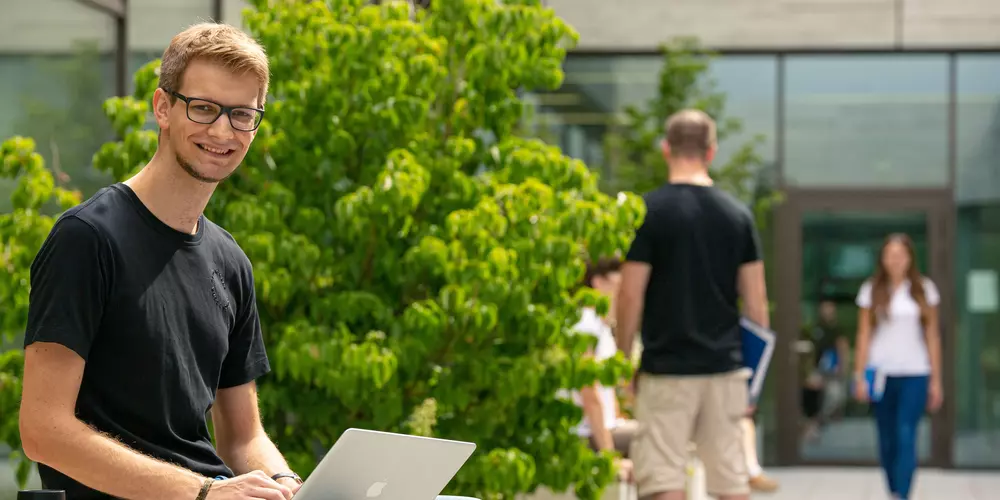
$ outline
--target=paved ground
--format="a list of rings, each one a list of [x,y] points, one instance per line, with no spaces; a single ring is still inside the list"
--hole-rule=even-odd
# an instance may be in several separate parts
[[[755,495],[753,500],[887,500],[880,470],[872,468],[799,468],[783,469],[771,468],[768,472],[781,481],[782,487],[776,494]],[[1000,472],[985,472],[947,471],[931,469],[924,469],[918,472],[916,483],[917,493],[912,500],[985,500],[1000,498]]]
[[[781,481],[781,488],[777,493],[753,495],[754,500],[886,500],[881,476],[879,470],[860,468],[793,468],[787,469],[771,468],[768,472]],[[918,495],[912,500],[995,500],[1000,490],[1000,472],[961,472],[927,469],[920,471],[917,482]],[[0,460],[0,500],[13,500],[16,490],[12,480],[13,476],[5,460]],[[37,487],[37,476],[32,480],[33,486]]]

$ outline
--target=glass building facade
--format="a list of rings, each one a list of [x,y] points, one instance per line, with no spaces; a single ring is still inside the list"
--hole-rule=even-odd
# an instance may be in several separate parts
[[[801,387],[811,348],[804,333],[815,320],[820,301],[834,301],[843,333],[853,343],[857,311],[853,301],[861,282],[872,272],[879,246],[887,232],[905,232],[915,240],[921,271],[935,280],[945,296],[941,305],[946,403],[941,412],[925,418],[920,430],[920,454],[925,463],[966,468],[1000,468],[1000,411],[1000,171],[1000,52],[726,53],[713,58],[706,75],[726,97],[725,115],[743,121],[743,131],[720,142],[718,165],[754,135],[765,136],[758,150],[767,167],[773,168],[786,201],[775,210],[777,223],[767,229],[770,291],[776,306],[773,321],[782,339],[769,379],[760,423],[766,463],[874,463],[876,456],[874,425],[865,408],[846,400],[818,436],[799,435]],[[642,105],[655,95],[662,58],[657,54],[572,54],[567,58],[565,84],[560,91],[533,96],[539,133],[608,175],[615,170],[604,139],[617,115],[628,105]]]
[[[801,372],[809,353],[799,334],[814,320],[820,300],[834,300],[847,337],[853,338],[855,292],[874,265],[874,252],[887,232],[903,231],[915,240],[921,269],[935,280],[945,296],[941,315],[945,352],[946,407],[936,416],[926,418],[921,431],[921,455],[928,462],[961,467],[1000,467],[1000,381],[1000,52],[850,52],[726,53],[712,60],[707,74],[727,99],[726,116],[742,119],[742,130],[721,142],[717,163],[723,163],[751,138],[762,136],[758,151],[770,176],[786,197],[763,236],[769,261],[769,288],[776,307],[774,321],[782,340],[768,383],[759,424],[767,463],[874,462],[874,430],[863,408],[848,403],[839,408],[833,423],[815,439],[797,435]],[[45,158],[69,176],[67,182],[86,191],[111,181],[90,167],[92,153],[112,135],[99,103],[120,90],[120,74],[114,51],[119,44],[116,20],[78,0],[5,0],[0,25],[0,128],[0,139],[19,134],[35,137]],[[613,117],[629,105],[643,106],[655,93],[662,60],[658,54],[572,53],[565,62],[566,80],[561,90],[527,97],[537,104],[537,132],[594,168],[614,172],[605,141]],[[234,22],[245,4],[240,0],[130,0],[126,42],[128,75],[160,54],[174,33],[193,23],[213,18]],[[11,183],[0,180],[0,211],[7,210]]]

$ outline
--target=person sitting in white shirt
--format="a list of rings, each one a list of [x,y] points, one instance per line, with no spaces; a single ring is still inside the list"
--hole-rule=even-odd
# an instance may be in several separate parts
[[[578,435],[589,440],[591,446],[595,451],[616,450],[625,458],[619,459],[617,464],[620,476],[626,480],[631,480],[632,462],[628,459],[630,444],[637,428],[636,421],[621,418],[615,388],[605,387],[598,382],[573,394],[573,400],[583,408],[584,418],[575,429]],[[614,317],[600,317],[594,308],[584,308],[581,314],[581,319],[573,328],[574,332],[596,336],[598,341],[594,350],[588,353],[596,359],[602,361],[615,356],[617,349],[613,332]],[[621,277],[620,272],[621,260],[614,258],[603,258],[589,264],[583,285],[594,289],[607,296],[612,303],[608,311],[614,311],[614,302]]]

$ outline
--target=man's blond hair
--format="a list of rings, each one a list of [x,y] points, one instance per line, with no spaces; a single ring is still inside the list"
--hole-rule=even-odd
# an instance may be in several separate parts
[[[671,156],[678,157],[704,159],[711,148],[715,147],[717,139],[716,134],[716,125],[714,121],[709,115],[702,111],[694,109],[687,109],[676,112],[666,120],[665,128],[666,141],[670,148]]]
[[[260,83],[258,106],[263,108],[269,84],[269,62],[264,49],[251,37],[239,29],[230,25],[211,23],[199,23],[174,36],[162,57],[159,80],[160,86],[168,90],[178,92],[184,73],[191,61],[198,59],[219,64],[238,75],[253,74]]]

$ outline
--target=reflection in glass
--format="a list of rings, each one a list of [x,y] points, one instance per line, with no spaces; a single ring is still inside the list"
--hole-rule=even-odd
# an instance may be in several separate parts
[[[800,340],[796,345],[799,356],[800,407],[804,422],[800,442],[800,450],[803,460],[854,460],[875,461],[877,457],[877,439],[874,418],[867,404],[857,403],[852,396],[850,383],[857,326],[856,296],[863,282],[871,276],[878,257],[877,253],[886,235],[893,232],[904,232],[914,240],[919,270],[927,274],[928,250],[926,215],[921,212],[866,213],[862,212],[808,212],[802,218],[802,279],[800,305],[802,320]],[[918,451],[921,459],[927,459],[930,452],[930,419],[925,417],[918,431]]]
[[[859,55],[791,56],[785,60],[785,180],[789,185],[806,186],[934,187],[946,185],[948,180],[948,60],[946,55]]]

